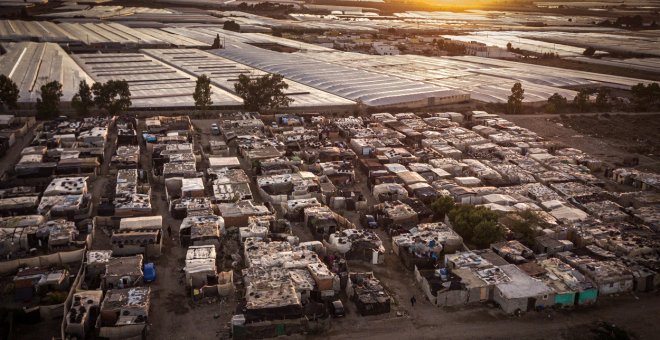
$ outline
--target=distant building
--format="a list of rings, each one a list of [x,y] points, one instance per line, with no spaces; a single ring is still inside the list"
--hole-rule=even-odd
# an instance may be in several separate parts
[[[395,46],[386,43],[380,42],[375,42],[373,43],[372,44],[372,48],[375,53],[379,55],[399,55],[400,53],[399,49]]]

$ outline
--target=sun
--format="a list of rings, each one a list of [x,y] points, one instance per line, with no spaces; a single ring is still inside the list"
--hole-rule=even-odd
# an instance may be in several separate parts
[[[403,0],[405,1],[391,1],[391,3],[397,2],[402,3],[413,4],[429,10],[453,10],[476,9],[483,9],[494,5],[504,3],[500,0],[415,0],[409,1]]]

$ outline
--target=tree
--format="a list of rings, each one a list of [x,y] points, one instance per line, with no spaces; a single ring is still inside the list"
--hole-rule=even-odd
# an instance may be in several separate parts
[[[623,16],[616,19],[615,25],[620,27],[627,28],[639,28],[643,27],[643,17],[640,15],[637,15],[633,16]]]
[[[40,89],[41,93],[41,97],[37,99],[36,107],[37,111],[37,119],[49,119],[59,115],[59,109],[60,99],[63,95],[62,90],[62,84],[57,81],[52,81],[43,85],[42,85]]]
[[[94,102],[99,108],[107,110],[109,114],[114,115],[119,113],[129,108],[132,104],[130,99],[131,95],[128,83],[124,80],[108,80],[105,84],[99,83],[95,83],[92,87],[92,91],[94,95]]]
[[[79,84],[79,88],[77,93],[73,97],[71,101],[71,105],[76,111],[78,115],[85,115],[89,113],[89,109],[94,105],[93,99],[92,92],[90,87],[85,80],[81,80]]]
[[[218,33],[215,38],[213,43],[212,48],[216,49],[224,47],[220,44],[220,38]]]
[[[527,56],[527,52],[525,51],[524,51],[518,47],[516,47],[514,48],[511,42],[508,42],[506,46],[508,52],[514,53],[522,55],[525,57]]]
[[[210,79],[204,74],[199,76],[196,82],[195,90],[193,94],[193,98],[195,102],[195,107],[201,110],[206,110],[213,103],[211,99],[212,92],[210,84]]]
[[[503,239],[504,235],[504,230],[502,226],[495,221],[487,220],[483,220],[474,227],[473,236],[470,242],[480,249],[488,248],[491,244],[499,241]]]
[[[20,96],[19,94],[19,90],[17,86],[12,79],[8,77],[4,75],[0,75],[0,105],[6,108],[17,108],[17,102]]]
[[[516,82],[511,89],[512,94],[508,98],[507,109],[509,114],[519,114],[522,110],[522,104],[524,97],[524,90],[520,82]]]
[[[240,25],[234,21],[232,20],[224,22],[223,27],[224,30],[227,30],[236,32],[240,32]]]
[[[642,83],[640,83],[631,87],[631,91],[633,102],[638,110],[645,110],[653,108],[660,105],[660,86],[658,83],[654,83],[646,85]]]
[[[518,240],[525,245],[532,248],[535,244],[535,238],[540,235],[540,230],[547,226],[547,224],[536,212],[529,210],[518,212],[509,216],[509,221],[506,225],[512,233],[514,238]]]
[[[362,99],[358,98],[357,100],[356,98],[356,108],[354,112],[354,117],[361,117],[367,114],[367,108]]]
[[[564,111],[568,104],[568,102],[566,98],[557,93],[554,93],[553,95],[549,97],[546,106],[546,110],[552,113],[560,113]]]
[[[236,94],[244,100],[244,109],[250,111],[255,111],[270,110],[276,108],[288,107],[293,100],[285,95],[283,90],[288,89],[288,84],[283,81],[283,76],[278,74],[269,74],[254,78],[253,79],[244,74],[240,74],[238,78],[238,82],[234,84]]]
[[[611,107],[610,100],[610,90],[604,87],[599,89],[595,102],[597,108],[602,111],[609,110]]]
[[[578,111],[583,112],[587,111],[589,106],[589,94],[590,94],[589,90],[585,89],[581,89],[575,97],[573,101],[573,103],[578,110]]]
[[[592,56],[594,55],[596,51],[595,48],[591,47],[588,47],[583,51],[583,55],[588,56]]]
[[[432,203],[430,207],[433,212],[436,219],[444,219],[446,215],[454,208],[455,204],[453,197],[449,196],[441,196]]]
[[[454,230],[463,238],[465,242],[472,244],[480,248],[484,248],[493,243],[502,240],[504,236],[504,230],[498,221],[498,214],[484,207],[479,207],[468,205],[460,205],[453,208],[448,215]]]

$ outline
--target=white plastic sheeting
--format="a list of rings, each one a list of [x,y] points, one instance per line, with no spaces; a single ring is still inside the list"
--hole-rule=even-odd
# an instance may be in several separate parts
[[[86,80],[88,84],[93,83],[91,79],[71,58],[60,46],[54,43],[43,43],[24,42],[7,45],[7,53],[0,56],[0,73],[8,76],[16,83],[19,89],[19,102],[35,102],[40,96],[40,89],[42,85],[55,80],[62,84],[63,102],[68,102],[78,90],[80,80]]]
[[[453,90],[436,85],[368,71],[363,68],[346,66],[342,64],[318,60],[314,58],[315,53],[280,53],[262,49],[248,45],[241,45],[240,48],[215,49],[213,53],[267,72],[281,74],[285,77],[309,86],[352,100],[359,100],[369,106],[392,106],[423,102],[427,104],[438,103],[443,100],[450,100],[455,97],[457,102],[463,100],[465,93],[459,90]],[[328,58],[339,52],[324,53]]]
[[[231,93],[235,93],[234,86],[240,74],[244,74],[251,77],[261,76],[267,73],[233,61],[201,50],[185,49],[147,49],[142,52],[196,77],[205,74],[210,78],[213,84]],[[356,102],[289,80],[285,80],[290,87],[283,91],[295,101],[290,104],[291,107],[299,107],[311,109],[340,106],[353,107]]]
[[[472,99],[487,102],[506,102],[514,83],[521,82],[525,91],[525,102],[543,102],[555,92],[571,100],[577,92],[566,88],[575,86],[604,85],[625,89],[638,83],[647,81],[639,79],[535,65],[525,63],[473,56],[453,57],[428,57],[411,55],[389,56],[377,56],[343,52],[330,53],[320,52],[313,53],[309,52],[303,55],[308,59],[313,59],[319,62],[335,64],[389,76],[417,81],[441,87],[469,92]],[[269,68],[277,71],[279,67],[271,66]],[[312,72],[311,77],[316,76]]]
[[[84,69],[98,82],[105,82],[109,80],[126,80],[130,86],[132,106],[137,107],[191,107],[195,105],[192,96],[194,91],[196,79],[189,75],[143,54],[135,53],[129,53],[115,54],[110,53],[106,54],[82,54],[74,55],[75,60]],[[213,105],[226,106],[242,106],[242,99],[215,86],[211,86]]]

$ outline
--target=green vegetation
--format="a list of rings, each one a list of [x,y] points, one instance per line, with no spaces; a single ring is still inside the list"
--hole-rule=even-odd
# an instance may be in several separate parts
[[[498,214],[490,209],[483,207],[477,207],[469,205],[460,205],[452,209],[448,215],[454,230],[463,238],[466,243],[471,244],[480,249],[486,248],[492,243],[502,240],[505,233],[504,228],[498,223]]]
[[[440,50],[445,51],[450,55],[465,55],[467,51],[465,45],[461,43],[454,42],[449,39],[433,39],[432,44],[436,48]]]
[[[644,18],[640,15],[636,15],[634,16],[623,16],[619,17],[613,22],[610,20],[604,20],[598,23],[598,25],[608,27],[615,27],[631,29],[640,29],[644,28]],[[649,27],[653,28],[657,27],[657,23],[656,25],[653,21]]]
[[[62,90],[62,84],[57,81],[52,81],[48,83],[43,85],[42,85],[40,89],[41,93],[41,98],[37,99],[36,107],[37,111],[36,115],[37,119],[51,119],[59,115],[60,109],[59,111],[60,99],[63,95]]]
[[[558,59],[559,57],[558,53],[548,52],[544,52],[538,56],[540,57],[538,58],[543,59]]]
[[[516,82],[511,89],[512,94],[508,97],[507,108],[507,112],[510,114],[517,114],[522,113],[522,103],[524,99],[524,90],[520,82]]]
[[[212,48],[216,49],[221,48],[223,47],[220,42],[220,39],[219,34],[216,34],[216,36],[213,43]]]
[[[235,85],[234,83],[236,94],[244,100],[244,109],[250,111],[255,111],[260,112],[264,110],[271,110],[277,108],[281,108],[288,107],[293,100],[285,95],[283,91],[288,88],[288,84],[283,81],[283,76],[278,74],[269,74],[259,77],[251,78],[244,74],[239,74],[238,81]]]
[[[575,108],[578,112],[585,112],[588,110],[589,106],[589,98],[591,91],[587,89],[580,89],[575,97],[573,101],[573,104]]]
[[[518,54],[524,57],[525,60],[528,57],[537,57],[533,59],[559,59],[558,53],[552,52],[545,52],[541,53],[524,50],[513,46],[511,42],[508,42],[506,46],[507,51],[513,53]]]
[[[527,53],[523,50],[519,48],[514,48],[511,43],[512,42],[508,42],[506,46],[507,47],[507,51],[513,53],[522,55],[526,57],[527,55]]]
[[[274,16],[279,18],[278,14],[282,15],[290,13],[297,11],[293,5],[282,4],[278,4],[270,2],[265,2],[253,4],[250,5],[245,2],[241,2],[238,6],[238,10],[243,11],[262,13],[267,13]]]
[[[568,106],[568,102],[566,98],[557,93],[554,93],[550,98],[549,96],[547,103],[545,107],[546,111],[550,112],[551,113],[560,113],[565,111]]]
[[[223,27],[224,30],[227,30],[236,32],[240,32],[240,25],[234,21],[232,20],[224,22]]]
[[[113,80],[110,80],[105,83],[95,83],[92,87],[92,91],[94,95],[94,102],[97,107],[107,110],[109,114],[114,115],[126,110],[133,104],[130,99],[131,95],[128,83],[124,80],[117,81]]]
[[[93,107],[94,103],[91,89],[85,80],[81,80],[79,84],[79,89],[77,93],[73,97],[71,101],[72,106],[78,115],[84,115],[88,114],[91,107]]]
[[[647,85],[642,84],[644,83],[640,83],[631,87],[631,91],[632,97],[632,101],[638,110],[652,110],[657,109],[660,105],[660,86],[658,83],[654,83]]]
[[[197,109],[204,110],[208,109],[213,103],[211,99],[212,91],[210,85],[210,78],[204,74],[199,76],[196,82],[195,90],[193,94],[193,98],[195,102],[195,106]]]
[[[595,111],[606,112],[611,111],[615,105],[620,109],[622,108],[622,101],[612,97],[611,92],[609,88],[602,87],[598,89],[580,89],[574,99],[570,102],[564,97],[556,93],[549,97],[544,109],[549,113],[589,112]],[[590,97],[594,94],[596,94],[595,102],[590,101]]]
[[[445,218],[446,214],[447,214],[455,207],[455,203],[453,197],[449,196],[441,196],[432,203],[430,207],[434,214],[434,217],[441,220]]]
[[[19,97],[19,90],[17,86],[13,80],[3,74],[4,75],[0,75],[0,104],[5,108],[16,108]]]
[[[510,215],[506,224],[509,229],[512,233],[514,238],[530,248],[534,246],[536,237],[540,235],[540,230],[546,226],[542,218],[536,213],[529,210],[516,213]]]
[[[600,111],[608,111],[612,108],[610,92],[610,89],[603,87],[598,90],[597,95],[595,102],[596,108]]]

